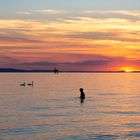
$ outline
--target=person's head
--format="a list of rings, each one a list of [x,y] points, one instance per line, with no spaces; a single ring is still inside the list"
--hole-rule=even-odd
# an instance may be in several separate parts
[[[79,92],[83,92],[83,88],[78,89],[81,91]]]

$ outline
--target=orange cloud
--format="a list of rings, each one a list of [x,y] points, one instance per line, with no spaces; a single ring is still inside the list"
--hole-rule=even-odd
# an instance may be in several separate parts
[[[8,57],[16,59],[21,63],[27,64],[27,62],[31,62],[35,65],[39,64],[36,62],[41,62],[40,64],[47,64],[51,63],[55,64],[58,62],[68,67],[68,63],[73,68],[77,68],[76,64],[80,67],[90,67],[90,65],[93,69],[96,67],[101,68],[105,68],[105,66],[112,67],[114,62],[117,65],[123,61],[138,65],[137,60],[139,60],[140,49],[139,48],[140,43],[139,36],[140,26],[140,21],[134,21],[126,19],[116,18],[96,18],[96,19],[89,17],[76,17],[72,18],[66,18],[54,20],[8,20],[0,19],[0,41],[0,49],[4,52],[8,51]],[[123,11],[118,11],[118,13],[130,14],[129,12]],[[138,12],[134,14],[138,17]],[[6,57],[2,56],[5,58],[5,65],[6,63]],[[98,61],[100,65],[96,65]],[[118,62],[116,59],[113,58],[118,58]],[[50,12],[55,12],[53,11],[47,11]],[[105,57],[98,57],[103,56]],[[45,67],[45,65],[42,66]]]

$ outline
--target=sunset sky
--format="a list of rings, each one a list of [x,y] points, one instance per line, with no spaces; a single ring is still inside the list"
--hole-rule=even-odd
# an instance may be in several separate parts
[[[90,71],[95,70],[140,70],[140,0],[0,0],[0,68],[36,69],[52,69],[56,67],[62,70],[86,70]]]

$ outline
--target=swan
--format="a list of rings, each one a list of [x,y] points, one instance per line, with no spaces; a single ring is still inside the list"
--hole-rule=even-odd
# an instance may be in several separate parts
[[[19,85],[21,86],[25,86],[25,82],[21,84]]]
[[[33,86],[33,80],[32,82],[27,84],[29,86]]]

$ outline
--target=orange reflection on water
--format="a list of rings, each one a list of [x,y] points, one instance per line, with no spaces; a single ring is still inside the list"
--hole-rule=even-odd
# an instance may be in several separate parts
[[[139,91],[140,75],[135,73],[97,73],[69,73],[65,74],[61,73],[57,75],[44,73],[40,74],[35,73],[31,74],[30,73],[26,74],[1,74],[0,85],[1,92],[0,93],[0,110],[1,122],[0,129],[2,130],[0,133],[2,135],[6,134],[6,137],[11,138],[15,134],[17,139],[20,134],[20,138],[24,140],[25,136],[27,140],[32,140],[34,137],[44,139],[55,139],[57,138],[66,139],[74,137],[81,138],[87,138],[91,139],[99,137],[110,139],[123,139],[125,138],[129,140],[129,136],[135,139],[137,134],[139,130],[140,123],[139,122],[139,101],[140,103]],[[80,96],[79,88],[84,88],[86,98],[83,104],[80,103],[79,94]],[[34,82],[34,87],[24,86],[26,87],[20,87],[19,84],[23,81],[30,82],[31,78]]]

